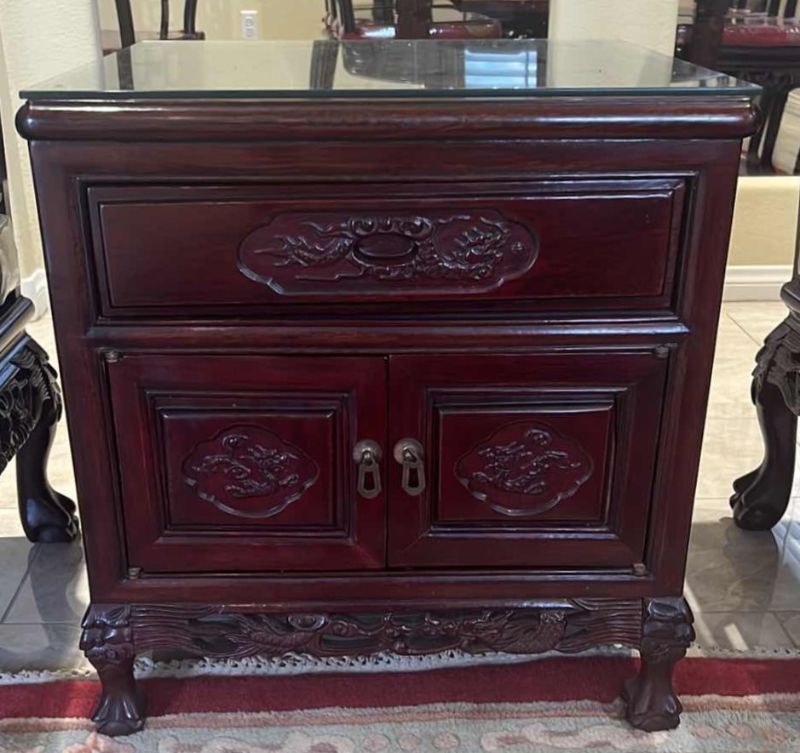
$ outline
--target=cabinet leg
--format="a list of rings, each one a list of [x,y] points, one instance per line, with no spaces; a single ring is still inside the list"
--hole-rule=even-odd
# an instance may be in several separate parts
[[[679,725],[682,706],[673,688],[672,677],[674,666],[684,655],[694,637],[693,618],[685,599],[677,598],[645,599],[641,645],[641,666],[639,675],[626,683],[623,696],[627,704],[627,719],[633,727],[649,732],[672,729]]]
[[[96,723],[98,732],[112,737],[127,735],[140,731],[144,727],[143,706],[133,672],[135,649],[133,641],[133,631],[130,625],[130,608],[123,606],[92,605],[84,618],[81,648],[97,671],[102,685],[101,697],[92,719]]]
[[[78,534],[78,523],[75,514],[76,507],[73,501],[53,490],[48,481],[46,471],[48,458],[61,412],[61,399],[54,372],[47,362],[47,355],[33,340],[12,362],[18,367],[17,375],[4,388],[0,399],[12,407],[7,413],[11,426],[7,438],[9,442],[9,455],[16,451],[18,504],[23,528],[28,539],[34,542],[52,543],[73,541]]]
[[[755,404],[764,444],[764,456],[760,466],[736,480],[733,485],[734,493],[730,501],[736,524],[746,530],[767,530],[777,524],[785,512],[791,495],[796,449],[797,413],[799,408],[797,396],[797,370],[800,366],[800,336],[784,322],[767,337],[764,348],[759,352],[752,387],[752,399]]]

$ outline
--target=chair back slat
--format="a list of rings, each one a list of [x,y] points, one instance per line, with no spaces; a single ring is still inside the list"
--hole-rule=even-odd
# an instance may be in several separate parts
[[[129,47],[136,42],[136,34],[131,4],[131,0],[115,0],[115,4],[120,32],[120,44],[123,49]],[[196,23],[198,0],[185,0],[183,18],[183,37],[187,39],[203,38],[196,30]],[[169,38],[169,27],[170,11],[169,0],[160,0],[160,16],[159,38],[164,40]]]

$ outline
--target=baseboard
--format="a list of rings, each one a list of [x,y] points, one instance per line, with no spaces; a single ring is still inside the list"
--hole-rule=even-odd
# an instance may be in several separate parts
[[[792,265],[739,265],[728,267],[726,271],[723,297],[723,301],[780,301],[780,287],[792,278]]]
[[[46,274],[44,269],[39,269],[31,275],[22,279],[20,287],[22,294],[33,302],[35,309],[34,319],[38,319],[45,315],[49,310],[49,298]]]

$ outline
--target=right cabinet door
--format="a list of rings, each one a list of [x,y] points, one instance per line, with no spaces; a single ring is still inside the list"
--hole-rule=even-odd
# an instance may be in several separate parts
[[[389,521],[388,554],[390,567],[478,567],[627,568],[643,561],[653,484],[668,360],[663,351],[568,351],[530,355],[496,354],[392,357],[390,364]]]

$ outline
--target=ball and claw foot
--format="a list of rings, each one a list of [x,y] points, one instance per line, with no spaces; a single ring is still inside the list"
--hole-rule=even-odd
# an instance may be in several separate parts
[[[98,732],[109,737],[127,736],[143,730],[144,722],[140,709],[140,702],[138,698],[112,697],[104,692],[99,705],[92,718]]]
[[[81,646],[87,658],[96,670],[102,685],[102,694],[96,710],[92,718],[99,733],[112,737],[129,735],[141,730],[144,725],[144,715],[142,699],[134,677],[133,666],[136,652],[130,618],[130,607],[115,605],[91,605],[84,619]]]
[[[646,679],[641,675],[626,681],[622,696],[627,706],[626,719],[634,728],[649,732],[676,729],[679,725],[682,706],[677,696],[671,688],[671,682],[666,688],[663,682]]]
[[[730,503],[736,524],[744,530],[765,531],[775,526],[784,515],[791,497],[796,449],[797,416],[800,409],[798,374],[800,370],[800,338],[791,316],[766,338],[764,346],[757,355],[750,396],[756,409],[764,445],[764,458],[757,468],[734,481]]]
[[[685,654],[694,637],[692,612],[683,598],[662,598],[644,600],[642,637],[640,649],[641,655],[641,665],[639,675],[627,681],[623,693],[623,698],[627,705],[626,718],[633,727],[648,732],[674,729],[679,725],[682,706],[673,688],[672,677],[674,666]]]

